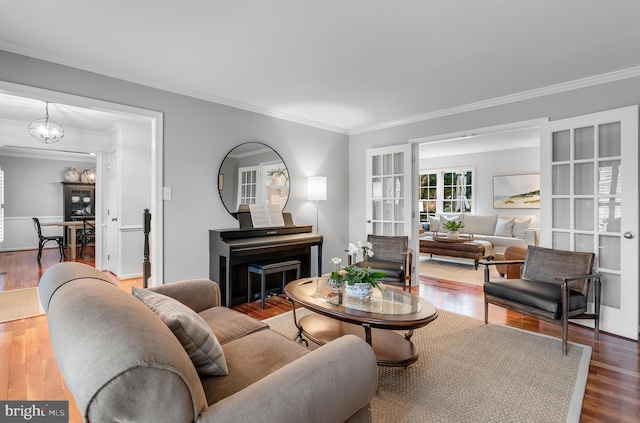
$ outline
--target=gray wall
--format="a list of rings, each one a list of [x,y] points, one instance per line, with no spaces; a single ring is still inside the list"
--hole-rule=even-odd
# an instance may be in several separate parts
[[[0,166],[4,172],[5,190],[5,218],[49,216],[63,216],[63,187],[61,182],[65,180],[64,176],[69,167],[74,167],[80,172],[85,169],[96,167],[94,162],[77,162],[65,160],[53,160],[0,155]]]
[[[0,251],[5,251],[37,248],[38,242],[31,218],[39,217],[43,223],[62,220],[64,212],[63,189],[61,182],[65,180],[64,175],[69,167],[74,167],[80,172],[86,169],[95,167],[95,162],[81,162],[69,160],[56,160],[0,155],[0,166],[4,173],[5,203],[5,239],[0,244]],[[43,229],[43,235],[62,235],[62,227],[48,227]],[[55,243],[47,243],[46,248],[55,247]]]
[[[237,223],[227,212],[220,200],[217,188],[217,173],[223,157],[236,145],[251,141],[262,142],[274,148],[283,158],[291,176],[291,195],[285,210],[291,212],[296,223],[315,223],[315,204],[306,200],[306,176],[328,176],[328,200],[320,203],[320,228],[325,240],[324,267],[329,269],[329,259],[343,251],[348,243],[348,200],[347,181],[349,165],[347,136],[148,87],[0,50],[0,80],[157,111],[164,113],[164,186],[172,187],[172,200],[164,202],[164,268],[166,281],[208,276],[208,229],[237,227]]]
[[[640,104],[640,78],[628,79],[517,102],[439,118],[351,136],[349,146],[350,165],[349,174],[349,223],[350,239],[362,239],[367,235],[364,220],[365,214],[365,164],[363,159],[367,148],[404,144],[412,139],[456,132],[546,117],[554,120],[612,109],[633,105]]]

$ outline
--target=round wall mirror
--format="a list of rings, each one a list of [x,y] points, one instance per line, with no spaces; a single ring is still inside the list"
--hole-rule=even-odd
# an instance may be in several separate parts
[[[218,175],[218,188],[220,197],[227,210],[235,217],[239,211],[248,211],[248,204],[277,204],[284,210],[289,194],[290,182],[287,167],[279,154],[266,144],[251,142],[238,145],[227,154],[221,164]]]

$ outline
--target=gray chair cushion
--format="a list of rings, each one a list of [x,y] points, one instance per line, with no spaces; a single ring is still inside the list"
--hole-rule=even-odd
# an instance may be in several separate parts
[[[507,279],[498,281],[485,282],[484,287],[484,293],[490,295],[531,307],[543,310],[553,314],[557,320],[562,316],[561,286],[556,283],[533,281],[525,281],[521,279]],[[584,296],[577,292],[570,290],[569,307],[569,316],[582,314],[587,311],[587,302]]]
[[[178,301],[164,295],[147,290],[138,288],[134,286],[132,290],[133,295],[140,300],[156,314],[171,330],[187,352],[199,374],[211,376],[225,376],[229,374],[223,351],[220,344],[205,320],[194,311]]]
[[[386,273],[387,277],[398,279],[402,279],[404,274],[402,262],[394,261],[369,259],[367,265],[368,263],[368,271],[372,273],[375,272],[382,272]],[[361,261],[360,266],[365,265]]]

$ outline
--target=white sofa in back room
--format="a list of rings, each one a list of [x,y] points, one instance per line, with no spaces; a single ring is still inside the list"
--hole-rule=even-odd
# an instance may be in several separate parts
[[[429,236],[434,232],[442,234],[446,231],[441,226],[448,220],[455,220],[463,223],[464,227],[460,232],[464,234],[473,234],[474,239],[491,242],[494,254],[503,254],[506,248],[513,245],[525,246],[530,245],[539,245],[539,229],[536,215],[509,215],[487,214],[455,213],[444,213],[436,217],[429,217],[429,229],[421,236]]]

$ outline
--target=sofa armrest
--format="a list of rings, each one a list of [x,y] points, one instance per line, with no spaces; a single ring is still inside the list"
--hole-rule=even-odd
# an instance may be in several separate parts
[[[214,404],[199,416],[197,422],[243,422],[252,423],[258,421],[287,423],[302,422],[312,423],[343,422],[360,411],[360,417],[363,408],[367,408],[376,391],[377,385],[377,370],[376,361],[370,346],[354,335],[345,335],[311,352],[278,370],[246,388]],[[365,416],[370,417],[368,411]]]
[[[209,279],[194,279],[170,283],[154,287],[146,288],[152,291],[171,297],[184,304],[197,312],[221,305],[219,285]]]
[[[539,244],[540,237],[539,232],[539,228],[529,228],[524,230],[524,237],[525,245],[531,245],[538,246]]]

